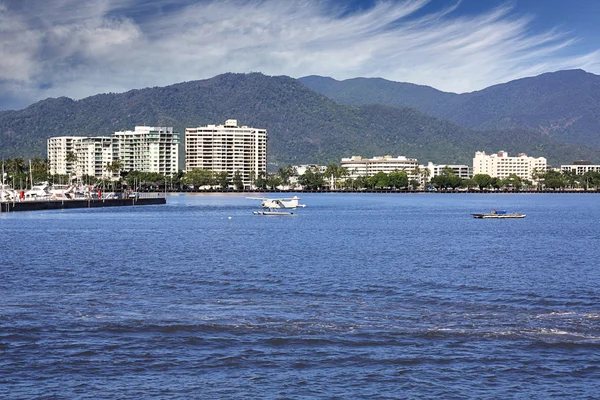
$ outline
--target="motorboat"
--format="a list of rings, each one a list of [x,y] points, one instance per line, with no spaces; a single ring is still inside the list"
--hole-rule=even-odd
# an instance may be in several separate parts
[[[48,182],[41,182],[33,185],[31,189],[24,191],[24,200],[28,201],[39,200],[48,200],[52,197],[49,191],[49,186]]]
[[[5,202],[15,201],[18,197],[18,193],[9,186],[4,184],[0,184],[0,201]]]
[[[505,210],[491,210],[490,213],[481,213],[471,214],[474,218],[483,219],[494,219],[515,218],[524,218],[527,214],[515,213],[509,213]]]
[[[53,184],[48,190],[49,193],[52,199],[60,200],[73,198],[74,196],[75,187],[70,185]]]

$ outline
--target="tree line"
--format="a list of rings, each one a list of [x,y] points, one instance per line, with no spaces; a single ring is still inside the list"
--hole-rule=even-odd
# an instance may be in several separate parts
[[[117,180],[107,178],[103,179],[87,175],[82,176],[76,183],[96,186],[114,190],[121,190],[126,187],[147,190],[233,189],[240,191],[250,189],[266,190],[287,189],[321,190],[325,189],[346,190],[371,190],[386,189],[401,190],[405,189],[418,190],[455,190],[461,188],[486,190],[493,189],[497,190],[586,189],[597,189],[600,185],[600,172],[590,171],[580,175],[571,170],[559,171],[552,170],[548,171],[534,170],[531,180],[521,178],[513,173],[503,180],[486,174],[478,174],[468,179],[457,176],[450,167],[442,169],[439,175],[430,178],[430,169],[417,167],[410,170],[397,170],[389,173],[379,172],[371,176],[361,176],[354,178],[348,169],[333,162],[324,168],[308,167],[303,174],[299,174],[297,169],[291,165],[278,168],[277,172],[269,173],[264,171],[250,172],[251,188],[245,187],[239,170],[232,174],[222,171],[195,169],[185,172],[180,170],[173,178],[157,173],[134,171],[122,171],[122,163],[117,160],[104,166],[107,176],[119,176]],[[3,182],[17,189],[25,189],[33,183],[45,181],[55,184],[69,184],[74,180],[68,175],[53,174],[48,173],[48,161],[38,157],[28,162],[21,158],[7,159],[3,161]]]

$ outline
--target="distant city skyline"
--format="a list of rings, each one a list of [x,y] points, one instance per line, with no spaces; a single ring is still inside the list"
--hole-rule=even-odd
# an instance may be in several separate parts
[[[120,92],[143,87],[164,86],[184,81],[205,79],[227,72],[261,72],[268,75],[286,75],[296,78],[308,75],[319,75],[342,79],[357,77],[381,77],[389,80],[427,85],[440,90],[460,93],[479,90],[492,85],[556,70],[579,68],[600,74],[600,46],[597,41],[600,31],[595,19],[600,13],[600,1],[588,0],[567,3],[561,0],[463,1],[429,0],[308,0],[284,2],[273,0],[239,0],[219,1],[197,0],[100,0],[92,2],[73,0],[38,1],[34,0],[0,0],[0,109],[18,109],[45,98],[64,96],[79,99],[99,93]]]

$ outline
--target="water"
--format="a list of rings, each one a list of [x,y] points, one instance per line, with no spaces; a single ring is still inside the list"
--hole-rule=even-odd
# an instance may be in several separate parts
[[[448,195],[438,194],[303,194],[307,207],[291,217],[252,216],[258,204],[239,195],[170,195],[166,206],[151,206],[0,214],[0,399],[101,399],[130,398],[190,399],[257,398],[596,398],[600,392],[600,268],[599,197],[591,194]],[[476,220],[469,215],[497,208],[526,213],[526,219]]]

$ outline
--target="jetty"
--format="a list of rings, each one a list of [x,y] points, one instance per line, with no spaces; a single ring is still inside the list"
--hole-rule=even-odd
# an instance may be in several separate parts
[[[0,201],[0,213],[10,212],[69,209],[84,208],[95,208],[108,207],[131,206],[156,205],[166,204],[166,195],[163,193],[142,193],[134,197],[128,198],[97,198],[75,199],[46,200],[6,201]]]

